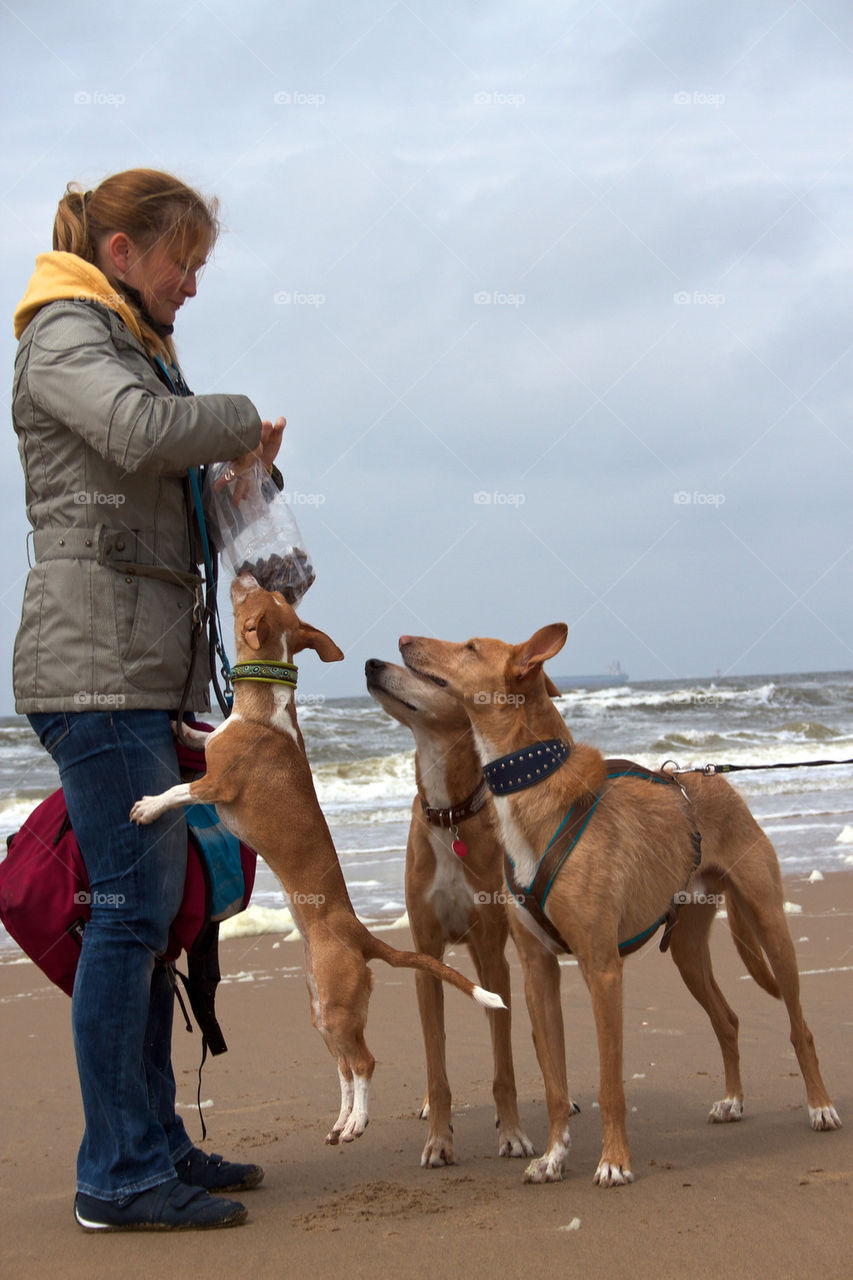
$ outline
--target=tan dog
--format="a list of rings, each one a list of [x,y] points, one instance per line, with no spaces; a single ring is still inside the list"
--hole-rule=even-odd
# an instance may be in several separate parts
[[[372,659],[366,663],[367,690],[385,711],[412,731],[416,744],[415,766],[418,795],[414,801],[406,854],[406,906],[416,948],[441,960],[446,944],[466,943],[483,986],[500,994],[508,1011],[490,1013],[494,1067],[493,1092],[497,1115],[499,1155],[507,1157],[533,1156],[534,1148],[520,1126],[511,1048],[509,968],[505,956],[508,929],[500,838],[492,798],[485,784],[468,717],[458,700],[400,666]],[[454,1164],[451,1094],[446,1067],[443,989],[440,982],[424,971],[415,974],[427,1067],[427,1101],[420,1115],[429,1117],[429,1133],[421,1158],[422,1168]]]
[[[555,835],[585,815],[583,829],[558,866],[551,864],[542,925],[520,902],[513,901],[509,922],[521,956],[535,1044],[545,1084],[550,1124],[548,1150],[526,1168],[525,1181],[550,1182],[562,1178],[570,1142],[564,1035],[559,997],[559,944],[550,936],[553,928],[575,956],[590,991],[599,1047],[603,1149],[594,1180],[603,1187],[632,1181],[622,1074],[622,944],[639,944],[669,914],[671,953],[690,992],[708,1012],[722,1051],[727,1095],[712,1106],[710,1121],[740,1120],[743,1104],[737,1036],[738,1021],[715,983],[707,939],[720,895],[725,895],[732,937],[749,973],[763,989],[784,999],[790,1020],[792,1041],[805,1082],[811,1126],[818,1130],[837,1128],[841,1122],[822,1081],[812,1037],[801,1010],[795,953],[784,915],[781,875],[774,849],[735,790],[718,776],[683,775],[683,789],[670,777],[609,776],[601,755],[592,746],[576,745],[546,690],[543,663],[562,649],[568,628],[556,623],[516,646],[487,638],[457,644],[403,636],[399,644],[407,667],[434,681],[463,704],[471,720],[480,757],[493,788],[511,873],[524,894],[533,885],[543,853]],[[701,871],[696,873],[695,829],[701,834]],[[686,900],[672,923],[671,903]]]
[[[362,1134],[368,1122],[368,1091],[375,1064],[363,1037],[373,976],[366,962],[378,958],[393,966],[423,970],[455,986],[487,1008],[501,1008],[502,1000],[431,957],[397,950],[372,935],[355,916],[332,839],[318,802],[296,715],[293,693],[296,678],[259,682],[258,673],[269,680],[305,648],[313,648],[324,662],[340,660],[344,655],[327,635],[302,622],[280,594],[263,591],[250,575],[244,574],[232,584],[237,660],[250,668],[236,681],[234,710],[225,723],[209,735],[195,731],[193,745],[205,745],[207,773],[199,780],[173,787],[157,797],[144,797],[132,807],[130,818],[137,823],[152,823],[169,809],[196,802],[215,804],[225,826],[261,855],[282,882],[304,943],[307,979],[313,1021],[338,1064],[342,1108],[326,1142],[350,1141]]]

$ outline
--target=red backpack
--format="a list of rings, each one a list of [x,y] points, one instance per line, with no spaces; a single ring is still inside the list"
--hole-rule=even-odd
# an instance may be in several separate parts
[[[7,838],[7,856],[0,865],[0,917],[9,934],[52,982],[71,996],[85,926],[91,915],[91,894],[87,874],[68,814],[61,788],[40,803],[17,832]],[[188,855],[184,894],[179,912],[171,926],[167,948],[159,962],[173,963],[184,950],[187,954],[187,976],[180,975],[210,1053],[224,1053],[227,1047],[214,1012],[215,989],[219,982],[218,941],[220,919],[248,906],[255,877],[256,853],[240,842],[239,858],[243,884],[243,896],[218,916],[214,911],[216,865],[206,828],[188,825]],[[204,773],[204,754],[176,744],[181,773]]]

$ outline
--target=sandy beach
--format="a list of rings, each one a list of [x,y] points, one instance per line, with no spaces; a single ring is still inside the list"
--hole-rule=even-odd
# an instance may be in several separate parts
[[[747,979],[721,919],[712,941],[717,979],[740,1018],[746,1118],[735,1125],[707,1125],[707,1109],[723,1093],[718,1049],[705,1015],[684,990],[673,964],[652,945],[626,963],[624,1064],[635,1184],[603,1191],[591,1182],[600,1149],[596,1050],[589,1000],[575,965],[562,969],[570,1087],[583,1112],[573,1121],[570,1171],[562,1183],[541,1187],[522,1185],[523,1162],[498,1159],[490,1087],[491,1067],[487,1018],[454,991],[447,995],[447,1031],[457,1164],[437,1171],[418,1167],[426,1126],[417,1117],[426,1079],[412,974],[376,964],[367,1040],[377,1059],[368,1132],[349,1147],[329,1148],[322,1141],[339,1107],[335,1066],[310,1022],[300,943],[267,936],[225,942],[218,1007],[230,1052],[205,1066],[202,1085],[208,1149],[265,1165],[265,1182],[244,1196],[251,1217],[241,1229],[188,1234],[85,1235],[73,1222],[74,1168],[82,1121],[70,1035],[70,1002],[27,961],[0,963],[3,1044],[2,1250],[6,1272],[20,1277],[116,1274],[133,1278],[186,1269],[256,1277],[291,1275],[522,1277],[541,1264],[548,1273],[648,1277],[800,1277],[845,1274],[850,1266],[853,1109],[850,1047],[853,1028],[853,874],[837,873],[817,883],[788,879],[789,922],[801,969],[803,1003],[828,1087],[847,1127],[833,1133],[812,1133],[784,1010]],[[534,1057],[518,962],[513,953],[514,1046],[521,1115],[540,1152],[547,1132],[542,1080]],[[177,1024],[174,1037],[179,1096],[190,1134],[201,1142],[195,1099],[200,1040]],[[450,962],[472,974],[467,952],[458,951]],[[403,930],[388,935],[400,946],[411,945]]]

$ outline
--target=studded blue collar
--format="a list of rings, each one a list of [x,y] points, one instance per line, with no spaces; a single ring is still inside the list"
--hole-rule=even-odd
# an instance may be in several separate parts
[[[501,796],[526,789],[543,780],[563,765],[571,754],[571,743],[557,738],[536,743],[525,749],[499,758],[484,766],[483,772],[485,780],[493,794]]]

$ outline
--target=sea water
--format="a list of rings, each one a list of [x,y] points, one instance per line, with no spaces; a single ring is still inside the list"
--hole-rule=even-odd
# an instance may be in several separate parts
[[[638,683],[594,690],[572,689],[556,702],[576,741],[591,742],[607,756],[627,757],[654,769],[671,760],[683,767],[708,764],[769,765],[853,759],[853,672]],[[404,915],[404,859],[415,786],[412,736],[367,696],[322,701],[308,695],[297,707],[320,803],[330,826],[356,913],[373,927],[392,924]],[[775,844],[784,875],[805,875],[853,867],[853,765],[739,771],[729,776]],[[0,836],[18,829],[34,805],[58,785],[56,769],[22,717],[0,718]],[[246,930],[288,930],[285,897],[273,874],[260,862],[251,913],[244,923]],[[15,949],[9,937],[0,929],[0,951]]]

